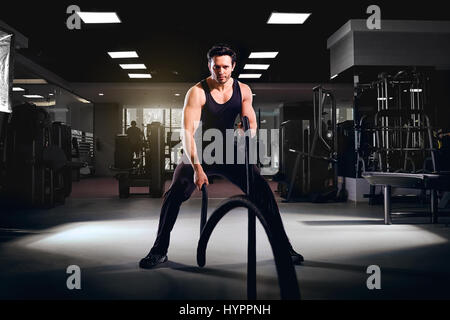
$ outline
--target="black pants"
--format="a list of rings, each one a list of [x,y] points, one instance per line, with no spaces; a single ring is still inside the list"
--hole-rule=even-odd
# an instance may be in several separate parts
[[[157,238],[151,251],[152,254],[166,254],[168,249],[170,239],[170,235],[178,215],[182,202],[188,200],[196,188],[193,178],[194,172],[192,165],[186,162],[180,161],[175,170],[170,188],[165,192],[160,217]],[[271,189],[265,179],[261,176],[259,168],[255,165],[252,165],[254,179],[255,203],[260,210],[267,213],[267,222],[282,232],[282,236],[288,241],[282,222],[277,204]],[[239,187],[244,192],[246,192],[246,173],[244,164],[215,164],[211,165],[202,165],[204,171],[207,176],[214,175],[219,175],[224,177]],[[199,206],[199,218],[201,209]]]
[[[142,149],[142,145],[139,143],[130,143],[130,150],[132,153],[133,158],[134,156],[139,157],[140,153]]]

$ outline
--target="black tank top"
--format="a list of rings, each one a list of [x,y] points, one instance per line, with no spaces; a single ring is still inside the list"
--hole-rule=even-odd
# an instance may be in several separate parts
[[[241,113],[242,109],[242,99],[240,87],[238,81],[233,78],[233,93],[230,99],[223,104],[217,103],[212,96],[206,79],[200,82],[205,92],[206,98],[206,102],[202,109],[201,116],[202,129],[203,133],[208,129],[213,128],[220,130],[222,132],[224,145],[225,147],[226,139],[226,129],[234,129],[234,125],[237,115]],[[203,141],[203,148],[211,142],[212,141]],[[225,148],[224,150],[224,156],[225,154]]]
[[[242,98],[239,84],[237,80],[233,78],[233,93],[230,99],[223,104],[217,103],[212,96],[208,85],[206,79],[200,82],[206,94],[206,102],[203,108],[202,107],[201,119],[204,131],[210,128],[215,128],[225,132],[226,129],[234,129],[234,125],[237,115],[241,113],[242,107]]]

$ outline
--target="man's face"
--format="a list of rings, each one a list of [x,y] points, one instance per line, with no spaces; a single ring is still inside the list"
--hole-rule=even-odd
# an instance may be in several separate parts
[[[208,64],[212,78],[218,82],[219,84],[223,84],[227,82],[231,77],[232,71],[234,70],[235,64],[232,63],[232,58],[227,55],[222,56],[216,56],[212,58]]]

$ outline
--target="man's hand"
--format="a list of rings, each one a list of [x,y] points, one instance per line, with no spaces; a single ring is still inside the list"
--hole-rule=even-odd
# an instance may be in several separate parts
[[[194,182],[197,187],[198,190],[200,191],[203,184],[209,185],[209,182],[207,176],[203,170],[202,168],[201,168],[194,171]]]
[[[237,130],[238,136],[244,136],[245,134],[243,128],[242,122],[239,122],[237,126]]]

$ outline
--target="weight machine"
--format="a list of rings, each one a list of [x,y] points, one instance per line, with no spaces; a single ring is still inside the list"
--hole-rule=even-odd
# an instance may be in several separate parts
[[[162,197],[164,190],[165,175],[164,128],[160,122],[153,122],[147,125],[147,134],[142,143],[139,154],[134,158],[130,143],[126,134],[120,134],[116,136],[115,145],[115,162],[114,166],[110,166],[110,170],[118,173],[115,176],[119,184],[119,198],[127,198],[131,195],[130,191],[130,187],[149,187],[149,193],[144,193],[156,198]]]
[[[429,102],[428,94],[429,80],[427,74],[414,70],[401,70],[394,76],[384,73],[379,74],[379,79],[370,83],[357,85],[355,95],[355,149],[357,154],[356,171],[358,175],[365,171],[396,172],[407,172],[412,173],[437,171],[432,131],[431,122],[426,112],[426,107]],[[372,111],[366,107],[364,111],[359,110],[362,98],[368,92],[372,93],[371,99],[376,98],[376,105],[372,104]]]
[[[385,211],[385,224],[391,224],[391,215],[402,216],[422,216],[428,213],[418,212],[391,212],[392,187],[422,190],[419,198],[423,204],[427,201],[427,191],[430,191],[430,211],[432,224],[438,222],[438,190],[444,194],[449,191],[449,172],[441,172],[437,155],[437,142],[433,135],[433,129],[427,111],[430,102],[429,91],[430,78],[426,70],[411,69],[398,71],[394,76],[384,73],[379,74],[378,80],[368,84],[357,85],[358,94],[356,101],[367,91],[376,91],[377,106],[374,113],[362,115],[356,127],[357,172],[370,183],[370,194],[366,195],[372,204],[375,199],[383,198]],[[375,186],[383,186],[383,194],[375,194]]]
[[[317,85],[313,90],[313,118],[305,117],[299,120],[289,120],[282,123],[281,127],[280,141],[282,157],[289,158],[288,152],[295,155],[292,172],[286,162],[281,167],[282,173],[275,178],[281,185],[281,189],[285,191],[285,202],[296,201],[304,201],[321,202],[346,200],[344,188],[339,192],[338,186],[337,169],[338,158],[337,149],[337,128],[336,123],[337,119],[336,102],[333,92]]]

